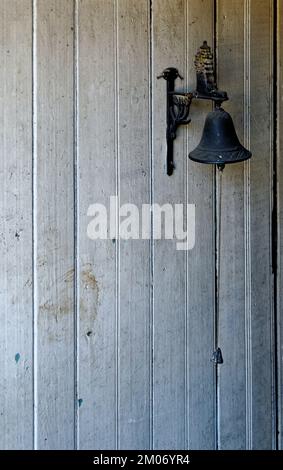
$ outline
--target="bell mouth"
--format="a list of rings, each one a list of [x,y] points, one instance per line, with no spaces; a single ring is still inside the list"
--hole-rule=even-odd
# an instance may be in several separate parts
[[[227,149],[223,150],[219,149],[209,150],[207,148],[203,148],[199,146],[191,152],[189,154],[189,158],[193,161],[200,163],[207,164],[229,164],[241,162],[250,159],[253,154],[241,145],[233,149]]]

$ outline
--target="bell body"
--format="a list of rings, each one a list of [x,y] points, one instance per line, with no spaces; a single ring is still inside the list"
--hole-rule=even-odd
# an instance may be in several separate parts
[[[217,108],[207,115],[201,140],[198,146],[189,154],[189,158],[194,161],[202,163],[222,165],[240,162],[248,159],[252,156],[251,152],[241,145],[237,136],[231,116],[223,108]]]

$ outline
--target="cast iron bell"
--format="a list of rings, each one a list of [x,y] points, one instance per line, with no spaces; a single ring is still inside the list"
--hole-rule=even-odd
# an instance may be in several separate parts
[[[237,136],[231,116],[223,109],[219,107],[207,115],[201,140],[199,144],[189,155],[190,159],[197,162],[209,164],[216,164],[223,169],[225,164],[241,162],[250,158],[252,154],[246,148],[241,145]]]

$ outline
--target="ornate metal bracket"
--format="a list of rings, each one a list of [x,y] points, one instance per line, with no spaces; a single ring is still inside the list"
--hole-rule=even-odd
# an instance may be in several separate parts
[[[211,49],[205,40],[195,57],[195,64],[197,79],[197,89],[191,92],[183,93],[175,91],[175,80],[178,78],[183,79],[176,68],[170,67],[166,68],[158,78],[164,78],[167,83],[167,111],[166,109],[167,121],[166,139],[167,141],[167,173],[169,176],[173,174],[174,168],[173,143],[175,139],[178,126],[189,124],[191,120],[189,118],[190,106],[193,99],[208,99],[214,101],[217,107],[221,106],[222,102],[228,100],[227,92],[223,91],[219,91],[216,86],[214,70],[213,57]]]

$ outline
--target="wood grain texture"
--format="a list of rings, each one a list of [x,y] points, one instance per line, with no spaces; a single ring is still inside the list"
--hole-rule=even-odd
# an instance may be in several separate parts
[[[1,222],[0,239],[1,273],[0,306],[0,358],[1,376],[0,399],[0,449],[31,449],[33,445],[33,408],[32,363],[32,234],[32,66],[31,62],[32,22],[31,2],[24,0],[3,0],[0,5],[0,123],[0,179],[1,183],[0,218]]]
[[[115,5],[113,1],[89,0],[78,2],[78,168],[77,178],[78,192],[78,271],[78,316],[79,320],[78,343],[78,376],[79,388],[77,405],[79,416],[78,445],[82,449],[112,449],[116,448],[117,428],[116,370],[117,366],[116,332],[116,282],[116,266],[117,244],[114,240],[90,240],[87,235],[87,227],[92,218],[87,216],[89,205],[97,203],[104,204],[109,212],[110,197],[117,194],[116,184],[117,156],[116,139],[115,96],[116,18]]]
[[[246,336],[250,344],[250,367],[247,363],[247,370],[251,382],[250,405],[251,433],[249,446],[253,449],[270,449],[275,447],[275,415],[274,352],[273,293],[272,260],[272,248],[271,229],[272,225],[273,181],[273,46],[273,2],[264,0],[252,0],[250,4],[249,17],[250,24],[249,28],[250,38],[245,48],[249,48],[250,76],[250,97],[249,136],[246,140],[253,152],[247,182],[249,186],[249,200],[245,203],[250,205],[249,237],[250,263],[250,281],[246,280],[250,287],[250,324]]]
[[[38,448],[43,449],[72,449],[74,445],[74,234],[73,139],[73,1],[39,0],[37,4],[37,88],[36,92],[37,108],[37,212],[36,216],[37,228],[37,318],[37,394],[38,398],[36,422]]]
[[[2,373],[0,392],[0,449],[130,449],[270,449],[276,447],[276,404],[278,414],[279,444],[282,449],[282,262],[282,125],[283,1],[278,0],[277,192],[278,242],[277,319],[274,315],[272,256],[273,162],[274,113],[273,90],[273,8],[276,2],[269,0],[67,0],[1,0],[0,5],[0,177],[2,186],[0,239],[1,271],[0,308],[0,365]],[[166,83],[155,78],[168,66],[176,66],[186,79],[177,81],[178,90],[195,89],[194,55],[204,39],[211,45],[217,44],[219,89],[227,89],[230,99],[224,106],[231,114],[241,141],[254,152],[251,162],[228,166],[221,175],[211,166],[191,162],[186,155],[198,144],[210,103],[193,101],[190,126],[180,129],[174,145],[176,170],[170,178],[166,173]],[[118,196],[115,212],[118,221],[120,205],[133,202],[140,210],[143,203],[190,203],[196,205],[196,242],[192,251],[178,251],[174,240],[122,240],[108,227],[108,240],[91,240],[87,231],[94,214],[88,207],[96,203],[105,205],[109,214],[111,196]],[[225,362],[216,369],[210,360],[215,346],[221,347]],[[274,319],[277,323],[277,371],[275,360]],[[275,371],[277,375],[278,403],[275,392]]]
[[[245,259],[246,251],[245,226],[246,222],[245,203],[245,164],[234,164],[225,168],[223,174],[218,175],[218,184],[221,207],[221,220],[219,250],[219,311],[218,328],[219,332],[218,343],[222,350],[224,362],[219,368],[218,424],[219,449],[245,449],[247,444],[246,414],[248,405],[246,396],[247,390],[246,374],[247,358],[247,353],[245,336],[246,332],[246,310],[245,281],[250,282],[245,277],[246,270]],[[239,138],[243,141],[244,135],[245,93],[245,0],[232,1],[220,0],[218,4],[217,17],[218,23],[218,77],[220,89],[229,90],[230,101],[225,105],[225,109],[231,113]]]
[[[185,334],[186,326],[186,257],[184,251],[176,251],[176,240],[162,240],[154,240],[154,266],[153,355],[153,447],[157,449],[176,448],[182,449],[186,447],[186,418],[185,414],[186,394],[186,338]],[[172,176],[167,177],[165,164],[166,158],[166,83],[162,80],[154,80],[167,66],[177,67],[182,74],[185,69],[185,26],[184,22],[185,4],[184,0],[155,0],[153,4],[152,18],[153,22],[153,130],[153,169],[154,173],[153,190],[153,202],[162,205],[169,202],[173,204],[183,202],[185,198],[184,159],[184,136],[179,136],[174,145],[175,170]],[[178,80],[177,85],[179,89],[182,85]]]
[[[277,70],[278,74],[277,79],[277,113],[278,118],[277,125],[277,187],[278,203],[277,212],[278,234],[278,260],[277,297],[277,343],[278,347],[277,354],[277,358],[278,370],[277,368],[278,384],[277,394],[278,398],[278,445],[279,449],[283,450],[283,366],[283,304],[282,300],[283,284],[283,277],[282,273],[283,261],[283,167],[282,163],[283,149],[283,104],[282,100],[283,92],[283,19],[283,0],[278,0],[277,23],[278,28],[277,41]]]
[[[220,301],[219,310],[219,344],[224,354],[224,365],[220,366],[219,385],[219,445],[220,449],[271,448],[274,442],[273,433],[273,388],[272,364],[274,359],[272,347],[273,328],[272,319],[273,292],[272,288],[271,257],[272,161],[272,97],[271,93],[272,63],[272,8],[270,2],[248,0],[244,2],[218,1],[218,25],[219,87],[229,90],[231,101],[225,107],[232,114],[240,139],[251,148],[253,155],[252,161],[227,168],[219,178],[219,192],[221,200],[221,213],[219,290]],[[238,21],[239,15],[244,21]]]
[[[215,448],[215,394],[214,369],[210,360],[214,346],[214,201],[214,172],[212,167],[201,167],[189,161],[186,154],[198,144],[206,112],[210,109],[210,104],[204,103],[193,104],[192,111],[193,119],[187,132],[183,129],[178,130],[179,137],[175,143],[175,157],[176,169],[172,177],[168,178],[163,164],[166,152],[164,119],[165,115],[165,83],[153,82],[153,94],[154,201],[160,204],[186,202],[196,205],[196,244],[193,250],[187,253],[176,250],[176,241],[156,241],[154,247],[154,442],[156,448]],[[167,2],[153,2],[153,78],[167,66],[177,66],[182,74],[186,73],[185,89],[195,89],[195,72],[193,64],[194,55],[204,39],[208,40],[212,46],[213,20],[213,2]],[[212,229],[203,231],[203,224]]]
[[[150,295],[151,290],[150,279],[150,240],[120,240],[119,249],[119,268],[118,291],[119,312],[118,327],[118,404],[118,446],[123,449],[150,449],[150,382],[151,378]],[[119,99],[118,104],[118,188],[119,202],[121,206],[128,203],[136,205],[141,211],[142,205],[150,202],[150,137],[149,84],[149,10],[150,2],[146,0],[135,2],[128,0],[118,0],[117,5],[117,74]],[[126,219],[121,217],[121,221]]]
[[[187,154],[199,143],[206,115],[211,109],[211,104],[200,101],[193,103],[191,110],[192,121],[187,130],[187,146],[184,153],[184,173],[188,203],[194,203],[196,207],[196,240],[194,248],[187,253],[187,341],[186,345],[187,363],[187,424],[188,428],[187,445],[189,449],[214,449],[216,445],[215,423],[216,411],[215,367],[211,360],[214,344],[215,300],[215,224],[214,205],[215,177],[213,165],[200,165],[188,159]],[[202,2],[186,2],[186,36],[187,45],[186,56],[187,80],[186,87],[194,90],[195,80],[194,57],[203,40],[207,40],[209,45],[213,47],[214,24],[214,1],[206,0]]]

